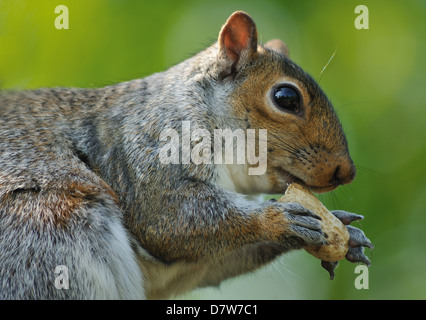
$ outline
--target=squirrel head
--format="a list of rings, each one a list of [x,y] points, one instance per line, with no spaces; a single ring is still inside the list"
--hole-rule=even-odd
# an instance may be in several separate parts
[[[349,153],[346,137],[338,118],[329,100],[314,80],[290,59],[287,47],[281,40],[272,40],[263,45],[258,44],[256,25],[250,16],[240,10],[231,15],[220,31],[218,43],[217,72],[217,81],[232,86],[227,103],[231,109],[233,119],[240,119],[239,125],[247,129],[267,129],[267,169],[268,189],[261,192],[282,193],[291,182],[299,183],[318,193],[330,191],[341,185],[349,183],[354,179],[356,170]]]

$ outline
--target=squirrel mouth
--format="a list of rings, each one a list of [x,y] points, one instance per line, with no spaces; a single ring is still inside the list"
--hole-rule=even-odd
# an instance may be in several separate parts
[[[281,168],[277,168],[280,172],[285,178],[287,185],[284,190],[284,194],[287,189],[288,186],[292,183],[296,183],[301,185],[305,187],[311,191],[311,192],[318,193],[322,193],[329,192],[337,188],[337,185],[331,185],[333,184],[323,186],[319,186],[307,184],[304,180],[293,174]]]
[[[312,186],[305,184],[306,187],[311,191],[315,193],[324,193],[329,192],[337,188],[337,186],[336,185],[318,186]]]

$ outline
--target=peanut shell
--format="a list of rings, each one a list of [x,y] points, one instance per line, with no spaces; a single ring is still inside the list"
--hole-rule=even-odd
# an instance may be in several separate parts
[[[336,262],[345,258],[345,256],[348,250],[349,237],[349,233],[345,225],[326,208],[315,196],[315,195],[306,188],[293,182],[287,189],[284,196],[277,201],[284,203],[299,203],[322,218],[321,224],[323,232],[327,235],[326,238],[329,244],[320,246],[305,247],[304,249],[309,253],[321,260],[331,262]]]

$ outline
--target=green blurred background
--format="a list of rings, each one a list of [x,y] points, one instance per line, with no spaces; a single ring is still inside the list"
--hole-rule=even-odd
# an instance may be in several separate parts
[[[0,87],[22,89],[55,86],[98,87],[159,72],[189,57],[215,41],[221,26],[234,10],[244,10],[252,16],[258,27],[259,39],[265,42],[272,38],[280,38],[287,42],[293,59],[319,82],[333,103],[343,123],[358,173],[354,182],[319,198],[331,209],[342,209],[365,215],[365,220],[354,225],[362,228],[374,243],[375,249],[367,253],[373,263],[369,270],[369,289],[359,290],[355,288],[355,265],[345,261],[338,266],[335,280],[331,281],[316,259],[302,251],[289,253],[258,272],[228,281],[219,288],[198,290],[178,298],[215,299],[426,299],[426,189],[425,174],[426,144],[425,113],[426,1],[264,1],[211,1],[49,0],[0,0]],[[358,30],[354,28],[355,6],[366,4],[369,10],[369,30]],[[56,6],[63,4],[69,8],[69,30],[57,30],[54,26]],[[334,52],[334,57],[322,75],[322,70]]]

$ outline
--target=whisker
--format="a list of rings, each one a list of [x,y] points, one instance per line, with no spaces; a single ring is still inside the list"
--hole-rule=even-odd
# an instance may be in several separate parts
[[[336,193],[337,190],[334,190],[334,191],[323,194],[318,194],[318,197],[320,201],[324,203],[329,210],[338,209],[340,200],[339,202],[338,196]]]
[[[356,163],[356,167],[359,172],[362,173],[366,173],[369,175],[373,175],[377,177],[378,178],[386,179],[393,182],[398,182],[403,183],[403,181],[395,177],[385,173],[379,171],[360,164]]]
[[[301,132],[304,137],[308,143],[311,149],[314,150],[314,146],[310,139],[308,137],[302,129],[298,123],[296,123],[300,132]],[[305,150],[305,153],[306,151],[309,155],[310,153]]]
[[[286,141],[285,141],[279,136],[273,133],[270,135],[291,149],[296,152],[299,152],[300,149],[302,149],[301,146],[297,145],[298,144],[293,144],[293,145]]]
[[[337,45],[335,50],[330,58],[327,62],[325,66],[323,68],[320,73],[320,76],[318,82],[319,84],[323,76],[326,69],[332,61],[334,58],[337,52],[338,46],[339,45]]]
[[[276,148],[287,152],[291,154],[285,157],[295,160],[299,160],[300,161],[299,155],[292,150],[285,146],[275,143],[268,142],[268,147],[270,147],[271,146]]]
[[[295,156],[297,158],[301,158],[301,157],[306,159],[307,160],[305,156],[302,154],[300,154],[299,150],[295,148],[289,144],[279,138],[275,137],[276,138],[284,145],[280,145],[279,144],[280,148],[284,149],[288,152]]]

